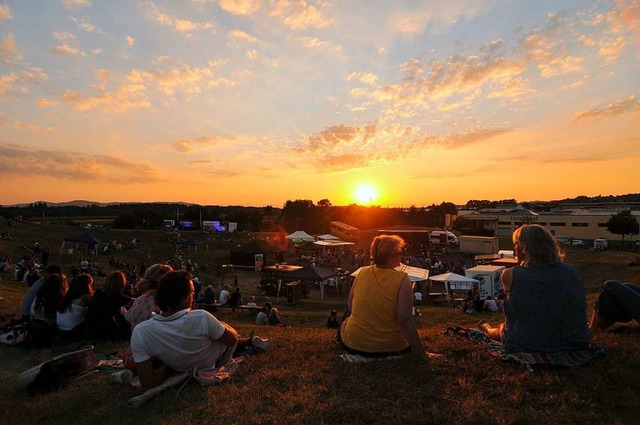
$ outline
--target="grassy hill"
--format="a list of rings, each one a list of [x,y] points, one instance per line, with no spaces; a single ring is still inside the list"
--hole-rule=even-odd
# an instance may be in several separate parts
[[[487,313],[469,315],[447,307],[427,306],[416,320],[420,334],[430,350],[444,354],[444,359],[427,366],[409,359],[366,364],[350,364],[338,359],[334,332],[323,328],[329,309],[344,310],[346,295],[328,294],[324,304],[320,303],[318,290],[314,289],[307,300],[295,305],[279,304],[283,318],[292,327],[255,329],[251,313],[220,312],[219,318],[230,323],[246,336],[252,329],[274,341],[275,351],[246,359],[230,383],[217,387],[202,388],[193,383],[167,391],[139,411],[125,407],[126,400],[140,393],[133,388],[110,382],[108,375],[94,374],[51,394],[32,398],[19,386],[16,378],[19,373],[57,354],[77,347],[57,345],[49,349],[33,350],[0,345],[2,391],[0,395],[1,424],[167,424],[176,425],[200,423],[237,424],[362,424],[537,423],[602,423],[613,424],[638,423],[640,411],[636,396],[640,391],[640,330],[636,324],[618,326],[596,340],[610,351],[607,359],[576,369],[542,368],[532,373],[496,359],[470,342],[442,334],[448,325],[473,326],[482,317],[495,324],[501,320],[500,315]],[[86,232],[64,225],[24,223],[10,229],[0,220],[0,229],[11,231],[14,240],[0,240],[0,256],[20,257],[36,242],[52,248],[51,262],[70,267],[79,258],[58,253],[63,238]],[[572,248],[566,259],[578,267],[588,289],[590,305],[602,280],[612,278],[640,283],[640,268],[627,265],[636,258],[633,254],[616,252],[596,253]],[[143,241],[143,247],[118,252],[122,261],[151,263],[171,257],[175,252],[175,245],[157,242],[160,235],[157,231],[109,231],[93,234],[108,240],[124,241],[135,237]],[[201,246],[194,259],[206,267],[200,278],[206,285],[214,280],[213,263],[227,262],[229,248],[250,236],[237,234],[233,239],[212,240],[208,252]],[[25,287],[2,274],[0,314],[17,313]],[[259,275],[254,272],[236,270],[244,294],[253,294]],[[123,347],[123,343],[96,343],[96,352],[100,359]],[[109,257],[99,256],[97,261],[106,267]],[[231,281],[230,272],[224,279]]]

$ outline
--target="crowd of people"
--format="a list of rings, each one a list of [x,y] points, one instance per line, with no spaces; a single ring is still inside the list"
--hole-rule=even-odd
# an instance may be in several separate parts
[[[272,342],[259,337],[241,338],[237,331],[205,310],[194,308],[200,304],[207,305],[249,306],[258,309],[255,323],[259,326],[286,326],[278,310],[266,296],[259,307],[254,296],[243,300],[237,276],[233,275],[233,285],[223,285],[216,297],[212,284],[203,287],[196,275],[197,264],[177,258],[147,267],[142,264],[125,270],[115,269],[107,274],[101,289],[95,290],[92,269],[85,267],[75,268],[69,281],[60,266],[36,267],[33,257],[25,257],[17,265],[15,278],[29,286],[22,305],[22,320],[29,324],[28,343],[34,346],[50,346],[55,335],[63,340],[97,340],[112,339],[130,341],[130,357],[143,385],[150,388],[162,382],[171,371],[183,371],[192,368],[211,368],[224,364],[239,350],[267,351],[272,348]],[[640,286],[611,280],[603,284],[588,323],[586,296],[582,281],[574,267],[564,263],[564,256],[556,240],[543,226],[523,225],[513,233],[514,252],[519,264],[502,272],[503,291],[495,298],[480,299],[477,284],[469,293],[463,308],[504,313],[504,321],[495,326],[486,321],[479,322],[479,327],[491,338],[501,342],[507,352],[569,352],[586,349],[594,337],[615,323],[640,319]],[[384,235],[374,238],[370,248],[371,265],[363,267],[351,286],[344,315],[340,320],[336,309],[330,312],[326,321],[327,329],[337,329],[337,339],[347,353],[368,357],[384,357],[392,355],[413,355],[416,359],[426,362],[439,355],[429,353],[419,335],[413,316],[420,314],[416,306],[424,302],[405,272],[396,270],[403,258],[412,261],[406,254],[404,240],[399,236]],[[432,266],[446,269],[451,265],[434,255],[426,255]],[[5,270],[14,266],[6,257],[3,261]]]

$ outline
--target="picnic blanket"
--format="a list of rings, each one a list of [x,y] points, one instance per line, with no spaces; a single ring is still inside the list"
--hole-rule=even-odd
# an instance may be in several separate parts
[[[373,357],[365,356],[357,354],[344,353],[337,356],[346,362],[351,363],[364,363],[384,361],[395,360],[399,360],[405,357],[401,355],[394,355],[383,357]]]
[[[140,395],[129,399],[126,403],[128,407],[137,408],[142,406],[162,392],[172,387],[185,384],[189,380],[193,379],[202,386],[219,385],[229,380],[239,367],[240,363],[245,360],[245,357],[241,356],[232,358],[229,362],[217,368],[210,370],[199,370],[195,369],[175,374],[166,379],[163,383],[146,391]],[[130,383],[133,387],[141,388],[140,380],[136,377]]]
[[[599,358],[605,358],[608,353],[604,348],[594,343],[590,344],[589,349],[567,352],[545,353],[519,352],[515,353],[509,353],[505,351],[501,342],[491,339],[485,332],[473,328],[449,327],[444,333],[451,336],[459,336],[470,340],[480,345],[484,345],[491,355],[504,361],[513,361],[528,371],[533,372],[533,365],[539,364],[569,367],[581,366],[594,359]]]

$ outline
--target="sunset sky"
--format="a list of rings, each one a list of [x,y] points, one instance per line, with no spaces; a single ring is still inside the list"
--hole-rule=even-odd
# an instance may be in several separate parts
[[[136,1],[132,0],[0,0],[0,205],[43,200],[57,202],[81,199],[103,202],[128,201],[179,201],[217,205],[282,206],[287,199],[328,199],[335,205],[372,202],[383,206],[419,206],[446,201],[463,203],[470,199],[549,200],[575,196],[640,192],[640,0],[600,1],[410,0],[263,0]]]

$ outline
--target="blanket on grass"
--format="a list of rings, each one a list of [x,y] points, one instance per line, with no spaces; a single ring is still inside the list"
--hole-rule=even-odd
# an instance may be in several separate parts
[[[581,366],[596,358],[605,358],[608,353],[604,348],[596,344],[592,343],[588,349],[569,352],[545,353],[537,353],[525,352],[509,353],[505,351],[501,342],[490,339],[486,333],[480,330],[472,328],[450,327],[445,332],[446,335],[463,337],[481,345],[485,346],[491,355],[504,361],[513,361],[528,371],[533,372],[533,366],[538,364],[568,367]]]

